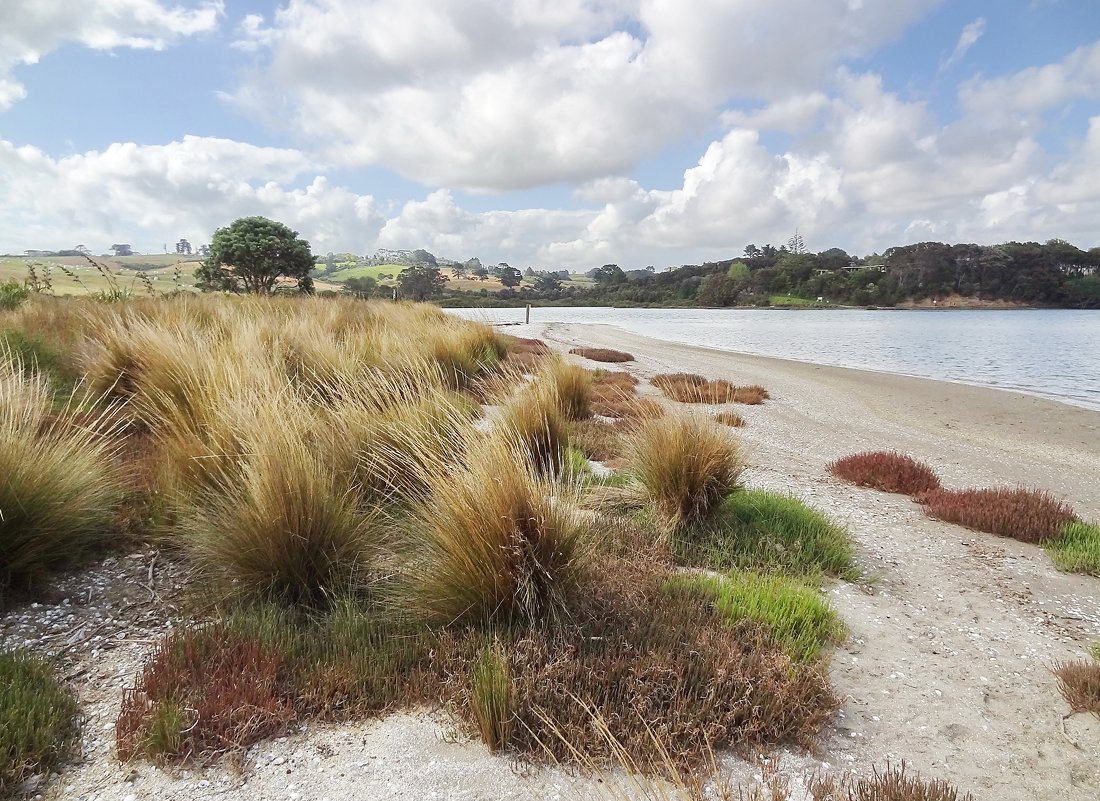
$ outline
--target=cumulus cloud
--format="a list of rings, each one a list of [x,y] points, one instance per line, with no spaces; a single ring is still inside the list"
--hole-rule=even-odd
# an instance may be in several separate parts
[[[330,185],[324,177],[310,177],[307,185],[294,187],[293,180],[318,168],[298,150],[259,147],[230,140],[189,136],[163,146],[142,146],[131,143],[110,145],[107,149],[56,159],[33,147],[18,147],[0,139],[0,249],[17,252],[28,247],[51,248],[71,247],[77,241],[101,248],[118,241],[132,242],[140,249],[152,250],[183,235],[195,241],[206,241],[214,229],[238,217],[256,214],[274,217],[308,234],[315,248],[323,251],[337,247],[371,248],[384,221],[372,198]]]
[[[174,5],[170,7],[155,0],[0,0],[0,103],[0,112],[26,96],[25,87],[12,75],[18,66],[35,64],[46,54],[66,43],[77,43],[93,49],[108,50],[117,48],[162,49],[181,37],[207,32],[214,29],[223,10],[223,0],[203,0],[190,8]]]
[[[293,129],[342,165],[383,164],[427,185],[493,191],[599,178],[623,173],[674,137],[708,124],[719,106],[737,97],[769,101],[794,92],[813,92],[823,75],[844,58],[872,52],[940,0],[907,0],[867,4],[850,0],[775,0],[766,4],[700,0],[686,13],[680,0],[473,0],[460,4],[412,0],[293,0],[265,26],[253,18],[241,28],[241,46],[269,51],[268,65],[234,94],[239,104],[261,115],[291,98]]]

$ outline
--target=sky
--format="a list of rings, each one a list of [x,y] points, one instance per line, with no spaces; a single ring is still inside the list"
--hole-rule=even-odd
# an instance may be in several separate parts
[[[240,216],[261,215],[284,222],[311,242],[315,253],[425,248],[440,257],[579,271],[611,261],[629,269],[736,257],[747,244],[785,244],[797,230],[811,251],[839,247],[858,257],[919,241],[991,243],[1064,239],[1084,248],[1100,246],[1100,0],[286,0],[0,0],[0,253],[87,246],[97,254],[120,242],[146,253],[162,253],[182,237],[197,245]]]

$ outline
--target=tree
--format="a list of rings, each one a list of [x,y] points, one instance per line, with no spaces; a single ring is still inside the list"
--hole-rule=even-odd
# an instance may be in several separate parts
[[[360,298],[369,298],[374,297],[378,290],[379,284],[374,278],[367,276],[363,277],[355,277],[347,279],[344,283],[344,291],[354,295]]]
[[[541,294],[549,296],[557,296],[561,291],[561,281],[555,273],[544,272],[536,275],[534,283],[534,289]]]
[[[409,267],[402,271],[398,278],[399,293],[401,297],[412,301],[421,302],[440,293],[447,280],[441,273],[437,266],[422,264]]]
[[[510,288],[515,287],[520,285],[523,277],[519,270],[501,263],[505,265],[500,268],[500,280],[503,286]]]
[[[599,285],[603,286],[622,283],[627,280],[624,271],[616,264],[606,264],[593,271],[592,276],[595,282]]]
[[[314,261],[309,244],[284,224],[259,216],[239,218],[230,225],[215,232],[210,247],[210,254],[195,274],[203,288],[264,294],[272,294],[280,277],[295,279],[300,292],[312,292],[313,286],[310,274],[314,267]]]
[[[116,257],[127,256],[133,255],[131,244],[123,244],[115,244],[111,245],[111,249]]]

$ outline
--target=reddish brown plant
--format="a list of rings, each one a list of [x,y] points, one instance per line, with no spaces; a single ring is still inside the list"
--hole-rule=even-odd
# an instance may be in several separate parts
[[[956,491],[941,489],[922,494],[917,498],[930,516],[974,529],[1031,543],[1040,543],[1059,535],[1064,525],[1077,519],[1072,509],[1046,492],[1020,488],[988,488]]]
[[[904,494],[913,496],[939,489],[942,484],[932,468],[906,455],[897,452],[867,451],[841,458],[829,464],[827,468],[834,476],[854,484],[887,492]]]

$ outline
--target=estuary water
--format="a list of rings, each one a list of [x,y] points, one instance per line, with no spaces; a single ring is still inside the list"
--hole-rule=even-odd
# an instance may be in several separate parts
[[[736,352],[936,379],[1024,392],[1100,411],[1100,311],[1068,310],[854,310],[646,309],[578,307],[532,308],[531,323],[559,322],[610,325],[648,337]],[[451,309],[462,316],[488,322],[524,322],[524,309]]]

